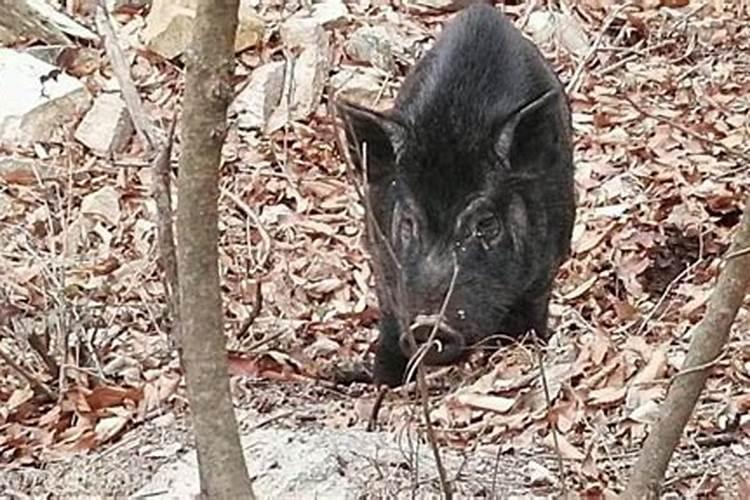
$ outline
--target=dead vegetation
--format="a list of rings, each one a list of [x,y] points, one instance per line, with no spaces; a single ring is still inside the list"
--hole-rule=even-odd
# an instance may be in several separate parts
[[[665,393],[686,357],[690,329],[702,318],[722,260],[741,215],[749,178],[750,6],[738,1],[620,3],[591,0],[576,3],[507,5],[505,10],[539,42],[570,88],[575,130],[579,213],[574,236],[574,256],[561,272],[552,311],[554,338],[543,353],[548,395],[543,387],[533,346],[528,343],[477,354],[471,363],[430,376],[432,419],[441,447],[471,451],[480,444],[499,443],[498,454],[542,450],[529,458],[540,491],[559,491],[554,449],[565,461],[567,488],[592,498],[610,497],[621,490]],[[220,274],[235,394],[259,413],[272,415],[292,404],[299,389],[334,372],[342,361],[367,357],[377,313],[370,287],[372,272],[361,245],[362,207],[334,145],[333,122],[326,105],[325,85],[355,99],[386,106],[404,72],[428,44],[446,16],[412,6],[329,1],[310,9],[291,3],[262,3],[256,14],[266,22],[262,34],[238,53],[237,94],[251,91],[233,107],[220,178]],[[31,466],[116,444],[124,432],[165,413],[183,414],[185,389],[168,335],[172,328],[158,256],[157,217],[151,194],[156,185],[147,140],[131,131],[125,146],[96,153],[74,137],[79,115],[50,130],[50,139],[29,147],[2,139],[0,163],[0,365],[0,460],[5,468]],[[716,361],[666,481],[667,490],[707,498],[747,495],[750,416],[750,351],[747,308],[742,307],[727,344]],[[142,40],[145,7],[120,7],[114,16],[135,85],[148,115],[159,124],[171,122],[183,96],[182,61],[159,56],[160,46]],[[55,59],[95,95],[112,89],[112,70],[103,47],[78,38]],[[365,427],[373,393],[356,384],[332,388],[344,402],[316,421],[331,427]],[[394,431],[417,422],[403,390],[386,400],[381,421]],[[68,14],[94,29],[93,13],[82,8]],[[733,475],[714,464],[718,446],[720,456],[737,464]],[[14,51],[39,49],[35,40],[16,40]],[[327,402],[326,390],[314,396]]]

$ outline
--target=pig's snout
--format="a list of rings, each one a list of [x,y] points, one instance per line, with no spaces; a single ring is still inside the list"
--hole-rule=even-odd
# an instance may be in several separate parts
[[[427,365],[440,365],[451,364],[461,357],[465,348],[464,338],[455,330],[447,324],[444,319],[439,324],[433,340],[432,346],[425,356],[423,362]],[[409,327],[417,344],[417,348],[426,343],[438,323],[439,315],[418,315]],[[408,333],[403,333],[399,339],[401,351],[407,356],[413,355],[408,338]]]

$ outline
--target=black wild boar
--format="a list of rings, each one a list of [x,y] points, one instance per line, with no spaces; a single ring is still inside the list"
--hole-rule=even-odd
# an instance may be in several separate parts
[[[374,382],[395,386],[401,384],[411,350],[400,325],[410,325],[417,343],[426,341],[434,326],[457,264],[454,289],[436,333],[441,347],[432,349],[425,358],[425,364],[451,364],[461,359],[472,345],[495,334],[518,336],[531,329],[546,339],[550,291],[559,266],[568,257],[575,214],[574,171],[569,107],[561,83],[537,49],[499,12],[489,5],[472,5],[448,24],[435,44],[413,68],[403,84],[392,110],[382,113],[344,102],[336,103],[344,122],[349,149],[358,171],[366,177],[369,217],[378,229],[368,228],[367,239],[376,272],[376,287],[382,315],[374,369]]]

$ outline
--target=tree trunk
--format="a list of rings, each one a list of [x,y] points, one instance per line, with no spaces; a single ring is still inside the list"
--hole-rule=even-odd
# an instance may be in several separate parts
[[[241,448],[231,398],[227,366],[218,270],[218,225],[217,221],[218,177],[222,145],[226,134],[226,110],[233,93],[231,79],[234,68],[233,48],[237,24],[238,0],[219,1],[199,0],[191,48],[186,54],[186,89],[183,108],[182,147],[179,170],[178,231],[178,264],[180,291],[180,313],[182,333],[182,361],[185,372],[197,450],[202,496],[212,499],[254,499]]]
[[[713,363],[720,354],[726,343],[733,322],[746,294],[750,280],[750,199],[748,199],[739,226],[727,255],[725,267],[721,270],[704,317],[691,331],[691,343],[682,370],[676,376],[661,407],[659,421],[653,426],[634,467],[626,490],[621,498],[629,500],[652,499],[658,498],[666,469],[705,384]]]

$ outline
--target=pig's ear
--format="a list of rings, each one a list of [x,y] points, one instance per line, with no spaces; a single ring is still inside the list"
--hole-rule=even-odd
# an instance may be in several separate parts
[[[495,144],[495,149],[498,155],[504,160],[509,162],[511,151],[519,125],[528,120],[532,120],[538,113],[548,107],[558,95],[559,89],[552,89],[531,101],[524,104],[505,119],[498,129],[497,138]]]
[[[381,113],[344,101],[336,101],[336,112],[343,120],[349,154],[360,175],[366,175],[367,181],[372,182],[394,174],[397,154],[403,144],[406,133],[405,126],[393,118]],[[362,171],[366,160],[366,172]],[[366,158],[361,154],[366,150]]]

